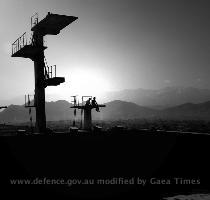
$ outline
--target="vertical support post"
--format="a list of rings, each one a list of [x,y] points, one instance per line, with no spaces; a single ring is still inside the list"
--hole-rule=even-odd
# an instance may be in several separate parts
[[[47,69],[47,77],[50,78],[50,72],[49,74],[50,71],[48,66]]]
[[[84,129],[87,130],[91,130],[92,126],[92,121],[91,108],[85,108],[84,111]]]
[[[19,37],[17,41],[18,50],[20,50],[19,45]]]
[[[50,71],[51,69],[50,74],[51,74],[50,78],[52,78],[52,66],[50,66]]]
[[[28,106],[30,106],[30,97],[28,93]]]
[[[34,59],[34,63],[35,79],[35,100],[36,106],[36,128],[38,133],[44,134],[46,131],[46,123],[45,104],[45,82],[44,69],[45,65],[44,60],[44,50],[43,50],[39,52]],[[43,37],[40,33],[34,32],[34,41],[35,45],[39,47],[43,46]]]
[[[56,76],[56,65],[54,65],[55,69],[55,78]]]

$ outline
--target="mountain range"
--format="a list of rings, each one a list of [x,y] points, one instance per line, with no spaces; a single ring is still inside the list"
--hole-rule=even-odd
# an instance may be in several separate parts
[[[144,107],[148,107],[158,109],[163,109],[176,106],[187,103],[192,103],[196,104],[204,102],[210,101],[210,89],[202,89],[191,87],[177,87],[173,86],[175,87],[167,87],[160,89],[153,90],[151,89],[144,89],[140,88],[136,89],[129,89],[118,91],[107,92],[102,96],[104,97],[96,98],[101,102],[108,102],[116,100],[119,100],[128,102],[132,102],[136,104]],[[12,99],[4,100],[0,99],[0,106],[5,105],[10,105],[15,103],[17,105],[21,105],[23,102],[23,96],[18,96]],[[55,95],[50,99],[54,99]],[[56,100],[60,98],[56,96]]]
[[[141,119],[163,119],[186,120],[210,120],[210,101],[205,102],[197,104],[191,103],[187,103],[172,107],[160,110],[141,106],[131,102],[127,102],[119,100],[115,100],[107,103],[105,108],[101,108],[99,113],[93,110],[93,120],[118,120]],[[47,121],[70,120],[74,118],[73,113],[73,109],[69,108],[73,105],[65,100],[60,100],[55,102],[46,102],[46,115]],[[25,122],[29,121],[29,110],[22,105],[10,105],[0,113],[0,123],[5,122],[17,123],[21,122]],[[32,108],[32,114],[33,122],[35,119],[35,110],[36,109]],[[77,111],[77,119],[80,119],[81,111]]]
[[[149,107],[151,108],[162,109],[171,107],[176,106],[187,103],[196,103],[194,104],[210,101],[210,90],[208,89],[202,89],[190,87],[165,87],[167,88],[157,89],[159,90],[144,89],[138,88],[140,89],[130,89],[119,91],[111,92],[107,92],[103,100],[105,102],[109,101],[118,100],[126,101],[135,103],[138,105]]]

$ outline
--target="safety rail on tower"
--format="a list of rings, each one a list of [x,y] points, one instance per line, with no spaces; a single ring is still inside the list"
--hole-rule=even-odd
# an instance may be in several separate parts
[[[35,100],[34,102],[35,96],[36,95],[31,95],[27,94],[29,95],[25,95],[25,102],[24,106],[25,108],[36,107],[35,104]]]
[[[63,77],[57,77],[57,68],[56,70],[57,66],[56,65],[48,66],[46,58],[44,56],[45,68],[44,72],[45,82],[45,87],[50,86],[55,86],[60,85],[60,84],[65,82],[65,78]]]
[[[31,132],[32,133],[34,132],[33,119],[32,108],[35,108],[36,107],[35,102],[35,95],[31,95],[27,94],[29,95],[25,95],[25,108],[28,108],[29,120]]]
[[[22,34],[12,45],[12,55],[14,55],[14,54],[25,46],[28,45],[27,37],[26,36],[26,32]]]
[[[36,25],[37,25],[39,21],[38,20],[38,13],[35,13],[31,18],[31,29]]]
[[[18,57],[29,58],[33,60],[36,55],[41,51],[46,50],[44,49],[48,48],[42,45],[35,45],[33,41],[34,41],[33,34],[32,35],[30,39],[29,40],[25,31],[12,45],[12,57]]]

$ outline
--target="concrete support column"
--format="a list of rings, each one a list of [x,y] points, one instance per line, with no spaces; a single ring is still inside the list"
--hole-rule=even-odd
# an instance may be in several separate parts
[[[36,116],[36,131],[39,133],[44,134],[46,131],[46,123],[45,104],[45,84],[44,69],[45,65],[44,60],[44,50],[41,50],[36,56],[34,59],[35,85],[35,96]],[[34,44],[38,47],[43,47],[43,36],[38,34],[34,33]]]
[[[92,126],[92,121],[91,108],[88,108],[84,109],[84,129],[87,130],[91,130]]]

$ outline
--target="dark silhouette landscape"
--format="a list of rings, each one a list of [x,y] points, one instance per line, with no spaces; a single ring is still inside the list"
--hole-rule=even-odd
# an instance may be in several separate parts
[[[118,100],[117,100],[106,103],[106,109],[102,109],[99,113],[93,111],[93,120],[125,120],[144,119],[181,120],[201,120],[210,121],[210,101],[194,104],[196,103],[187,103],[172,107],[160,110],[158,109],[153,109],[148,107],[140,106],[134,103]],[[71,120],[74,118],[73,114],[73,110],[69,108],[73,105],[67,101],[63,100],[61,100],[54,102],[46,102],[46,111],[47,121]],[[10,105],[0,113],[0,123],[18,123],[27,122],[29,119],[28,109],[25,108],[24,105]],[[32,115],[35,120],[35,111],[36,110],[32,109]],[[78,112],[77,117],[79,120],[80,116],[80,112]]]

